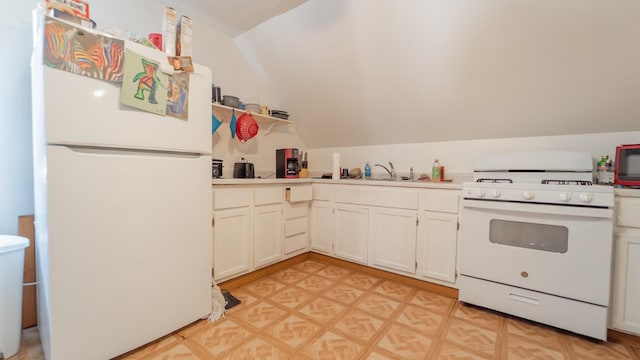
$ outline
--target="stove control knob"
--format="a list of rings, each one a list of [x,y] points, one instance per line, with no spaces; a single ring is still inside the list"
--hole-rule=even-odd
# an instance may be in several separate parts
[[[490,190],[489,191],[489,196],[493,197],[494,198],[499,198],[501,195],[501,191],[498,189],[492,189]]]
[[[532,200],[535,196],[533,192],[529,191],[524,191],[522,195],[525,200]]]
[[[475,195],[478,197],[484,197],[485,195],[485,190],[483,189],[475,189]]]
[[[559,193],[558,197],[560,201],[567,202],[571,200],[571,194],[566,192],[563,192]]]
[[[593,199],[593,198],[592,194],[588,193],[582,193],[579,195],[579,199],[583,202],[587,202],[587,203],[592,201]]]

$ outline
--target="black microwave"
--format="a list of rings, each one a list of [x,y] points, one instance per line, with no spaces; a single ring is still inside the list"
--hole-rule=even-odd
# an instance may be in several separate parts
[[[640,144],[633,144],[629,145],[621,145],[616,147],[616,158],[614,179],[614,183],[618,185],[631,186],[640,186]]]

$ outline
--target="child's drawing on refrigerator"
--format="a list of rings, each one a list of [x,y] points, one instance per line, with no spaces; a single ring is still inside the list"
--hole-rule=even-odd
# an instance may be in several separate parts
[[[124,79],[122,84],[121,101],[124,104],[157,114],[165,115],[167,104],[167,93],[168,75],[161,72],[159,63],[144,57],[130,50],[125,50],[125,62]]]

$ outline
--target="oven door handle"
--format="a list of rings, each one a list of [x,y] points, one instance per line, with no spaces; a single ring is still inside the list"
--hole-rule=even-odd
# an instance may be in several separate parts
[[[600,208],[562,205],[551,205],[531,203],[526,203],[502,201],[474,200],[470,199],[463,199],[462,204],[463,208],[469,208],[506,211],[526,213],[533,213],[582,217],[603,218],[608,219],[613,218],[613,210],[608,208]]]

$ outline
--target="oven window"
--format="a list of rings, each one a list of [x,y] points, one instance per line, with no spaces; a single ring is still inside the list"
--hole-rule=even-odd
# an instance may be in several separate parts
[[[494,219],[490,221],[490,241],[497,244],[558,253],[566,253],[568,248],[568,228],[564,226],[519,222]]]

